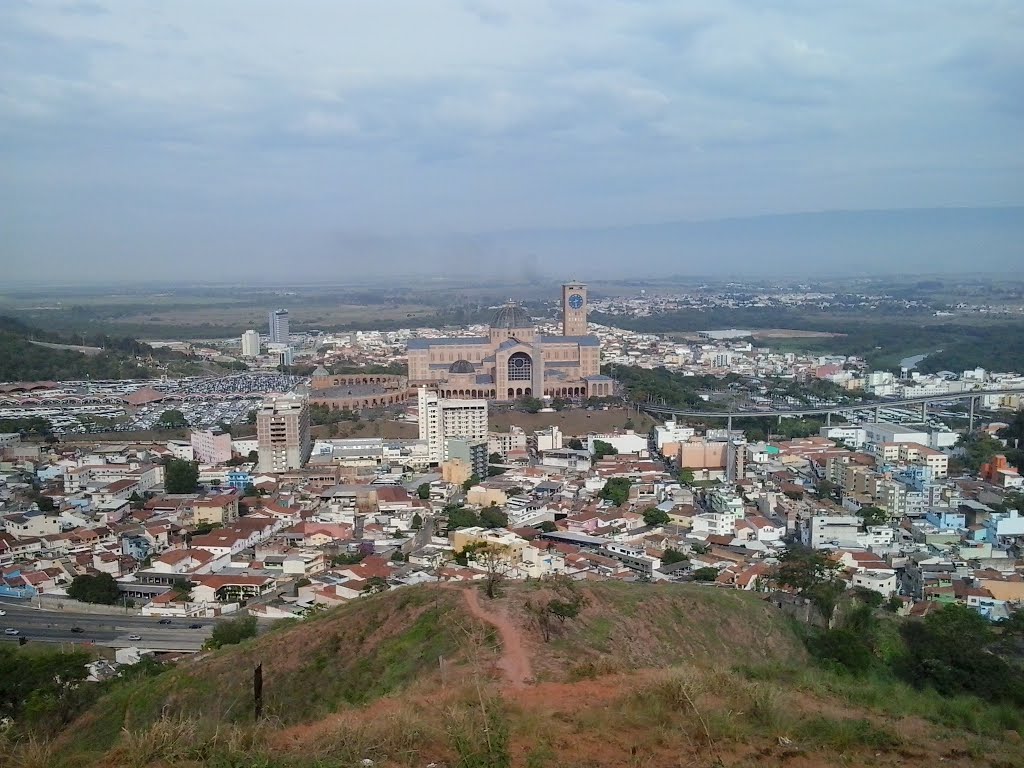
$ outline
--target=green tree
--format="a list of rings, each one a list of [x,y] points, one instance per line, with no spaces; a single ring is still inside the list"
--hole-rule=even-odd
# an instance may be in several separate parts
[[[237,644],[249,638],[255,637],[257,633],[257,622],[255,617],[245,616],[216,623],[210,638],[205,644],[203,648],[212,649],[217,649],[227,645]]]
[[[67,653],[56,650],[40,650],[29,655],[20,652],[12,646],[0,646],[0,720],[10,718],[15,725],[24,725],[41,729],[63,727],[97,692],[96,687],[84,684],[88,673],[85,665],[91,660],[89,654],[78,651]]]
[[[610,501],[616,506],[620,506],[626,503],[629,497],[629,490],[632,484],[631,480],[627,478],[610,478],[606,483],[598,495],[601,499]]]
[[[844,583],[836,577],[841,565],[820,551],[791,547],[781,556],[776,578],[779,584],[790,587],[799,595],[810,599],[830,624],[840,596],[845,588]]]
[[[565,446],[570,449],[579,451],[584,450],[584,446],[582,441],[578,438],[574,437],[569,439],[565,442]]]
[[[832,498],[840,488],[838,485],[826,479],[822,479],[817,485],[816,490],[819,496],[823,498]]]
[[[1024,689],[1019,684],[1021,668],[988,651],[997,638],[992,625],[972,608],[958,604],[950,604],[927,616],[923,622],[907,622],[901,626],[907,654],[895,664],[897,673],[910,683],[919,686],[930,686],[943,695],[975,694],[989,700],[1008,701],[1019,707],[1024,705]]]
[[[661,557],[662,563],[668,565],[680,562],[687,562],[688,558],[684,553],[672,547],[666,548]]]
[[[594,439],[593,444],[593,456],[595,461],[598,461],[609,455],[618,455],[618,450],[612,445],[606,441]]]
[[[468,492],[471,488],[479,484],[481,480],[479,476],[474,474],[469,478],[462,484],[462,488],[464,492]]]
[[[481,526],[488,528],[500,528],[508,525],[508,518],[506,513],[497,506],[484,508],[480,513],[479,518]]]
[[[975,433],[961,436],[957,446],[964,451],[963,461],[967,468],[976,474],[981,468],[982,464],[990,462],[995,455],[1005,452],[1005,448],[1000,441],[985,433]]]
[[[480,520],[477,514],[472,510],[462,506],[454,506],[446,508],[446,512],[448,519],[448,529],[451,530],[470,527],[475,527],[480,525]]]
[[[488,461],[492,464],[499,464],[503,462],[504,458],[500,452],[494,452],[489,455]]]
[[[417,488],[417,495],[419,499],[425,500],[429,500],[430,497],[431,487],[429,483],[421,483]]]
[[[542,400],[531,396],[526,396],[519,399],[517,402],[517,406],[528,413],[536,413],[540,411],[543,406]]]
[[[549,533],[554,532],[558,530],[556,524],[552,521],[546,520],[542,522],[538,527],[542,532]]]
[[[75,577],[67,589],[68,596],[81,602],[112,605],[119,599],[120,594],[116,580],[110,574],[104,573],[94,575],[80,575]]]
[[[154,426],[158,429],[180,429],[188,427],[189,424],[181,410],[175,409],[170,409],[162,412]]]
[[[391,562],[400,563],[405,562],[406,558],[401,550],[396,549],[392,554],[390,558]]]
[[[142,509],[146,503],[143,498],[137,491],[133,491],[129,498],[130,504],[132,509],[137,510]]]
[[[677,479],[681,485],[692,486],[695,480],[694,472],[690,469],[685,467],[680,469]]]
[[[644,511],[643,518],[646,525],[651,526],[657,526],[664,525],[670,522],[670,516],[665,512],[656,508],[651,508]]]
[[[172,458],[165,468],[165,477],[164,486],[167,493],[176,494],[189,494],[197,492],[199,471],[198,463]]]
[[[419,512],[415,512],[411,520],[410,525],[411,529],[417,531],[421,529],[423,524],[423,519]]]
[[[249,462],[254,463],[258,463],[259,459],[259,455],[258,450],[253,449],[247,454],[247,458]]]
[[[383,577],[377,576],[371,576],[362,587],[362,591],[368,594],[375,594],[389,590],[389,584]]]
[[[716,580],[719,574],[718,569],[711,567],[703,567],[693,571],[693,578],[698,581],[707,582]]]
[[[879,507],[875,506],[868,506],[860,509],[857,514],[862,520],[862,524],[865,528],[873,526],[877,526],[884,525],[888,519],[888,513]]]

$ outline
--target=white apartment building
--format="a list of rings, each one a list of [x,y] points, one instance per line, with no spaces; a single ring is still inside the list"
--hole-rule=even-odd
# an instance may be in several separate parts
[[[534,431],[534,435],[537,449],[540,452],[561,449],[563,446],[563,436],[561,430],[556,426],[552,426],[547,429]]]
[[[259,333],[251,329],[244,332],[241,337],[241,353],[243,357],[255,357],[259,356],[261,349],[261,343]]]
[[[895,571],[887,569],[877,569],[875,570],[865,570],[853,574],[851,586],[864,588],[878,593],[887,599],[897,593],[897,577]]]
[[[626,431],[622,433],[606,434],[592,434],[588,436],[587,445],[588,450],[593,454],[595,441],[599,440],[607,443],[616,449],[619,454],[627,454],[636,455],[641,458],[646,458],[649,454],[649,443],[646,435],[638,435],[631,431]]]
[[[802,543],[814,549],[819,549],[826,546],[851,547],[858,547],[858,528],[862,519],[853,515],[813,515],[803,521],[803,528],[801,533]]]
[[[297,392],[281,396],[273,396],[266,398],[257,414],[257,435],[260,472],[283,472],[301,468],[309,458],[312,446],[310,435],[310,419],[308,399]]]
[[[419,439],[426,442],[430,464],[438,464],[447,460],[446,451],[447,439],[475,440],[488,440],[488,412],[486,399],[440,399],[437,393],[422,387],[418,391],[418,415]]]
[[[832,440],[839,440],[849,447],[855,449],[861,448],[866,443],[866,430],[860,427],[844,426],[822,426],[819,431],[819,436]]]
[[[216,427],[203,430],[193,429],[190,436],[191,446],[195,460],[205,464],[220,464],[229,461],[232,456],[232,444],[231,435]]]
[[[655,426],[655,435],[656,447],[660,450],[668,443],[680,443],[685,442],[694,437],[695,433],[694,428],[680,425],[674,421],[666,421],[664,425]]]

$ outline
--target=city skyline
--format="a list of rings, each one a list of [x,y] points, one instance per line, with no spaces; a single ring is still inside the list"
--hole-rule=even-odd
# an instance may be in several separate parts
[[[992,1],[973,7],[869,3],[850,9],[794,1],[769,10],[738,3],[596,5],[576,2],[524,2],[511,12],[496,2],[386,3],[180,3],[151,9],[112,0],[55,4],[28,1],[0,6],[0,42],[10,53],[0,80],[0,200],[4,208],[2,258],[12,279],[52,275],[121,281],[127,276],[228,278],[240,263],[268,277],[449,270],[471,260],[496,273],[510,258],[567,261],[571,269],[596,258],[595,274],[610,275],[639,253],[649,274],[686,259],[707,271],[891,270],[929,265],[948,273],[965,257],[988,269],[1014,256],[1024,228],[1021,110],[1013,95],[1024,69],[1019,47],[1024,17],[1015,5]],[[887,238],[862,244],[850,231],[874,231],[878,218],[863,211],[888,217]],[[609,231],[613,244],[593,251]],[[767,254],[757,253],[768,229]]]

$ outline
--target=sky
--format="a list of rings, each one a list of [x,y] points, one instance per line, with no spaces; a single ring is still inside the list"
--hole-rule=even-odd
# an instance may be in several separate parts
[[[587,269],[587,249],[615,230],[599,268],[685,271],[834,269],[856,257],[856,241],[821,256],[814,244],[787,260],[786,225],[772,260],[758,257],[756,218],[811,212],[1024,206],[1024,10],[1020,0],[861,0],[855,4],[806,0],[631,0],[173,0],[1,0],[0,5],[0,263],[8,280],[278,279],[475,269],[491,274],[520,257],[548,272]],[[943,245],[911,215],[907,230],[877,263],[880,269],[929,264],[926,253]],[[1024,213],[1014,208],[1007,226],[985,240],[985,254],[998,261],[1020,258]],[[726,242],[663,224],[737,221]],[[959,250],[935,261],[937,269],[955,268]],[[805,217],[784,217],[798,242]],[[965,229],[957,249],[975,242]]]

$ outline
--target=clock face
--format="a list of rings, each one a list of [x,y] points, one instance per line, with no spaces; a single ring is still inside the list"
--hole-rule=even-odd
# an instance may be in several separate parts
[[[568,303],[571,308],[577,310],[581,309],[584,303],[584,300],[581,294],[576,293],[571,295],[568,300]]]

